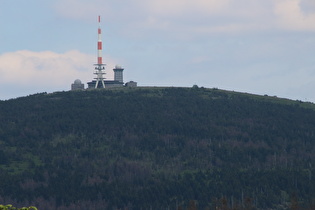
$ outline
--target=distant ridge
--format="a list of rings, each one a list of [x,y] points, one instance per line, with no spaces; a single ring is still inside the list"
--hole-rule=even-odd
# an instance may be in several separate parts
[[[0,199],[0,204],[11,203],[17,206],[35,206],[39,209],[156,209],[174,209],[190,205],[192,200],[201,209],[219,207],[223,198],[229,208],[235,207],[244,208],[250,204],[260,209],[285,209],[296,204],[306,209],[311,209],[315,198],[314,170],[315,160],[315,105],[311,103],[271,97],[194,86],[190,88],[162,87],[144,87],[58,92],[49,94],[42,93],[0,102]]]

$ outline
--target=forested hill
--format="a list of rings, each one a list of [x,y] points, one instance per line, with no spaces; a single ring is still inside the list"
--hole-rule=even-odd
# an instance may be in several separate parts
[[[10,204],[27,206],[36,205],[40,210],[59,209],[159,209],[173,209],[195,205],[200,209],[222,207],[248,208],[252,206],[263,209],[284,209],[297,206],[311,209],[315,198],[315,105],[311,103],[211,89],[193,87],[195,88],[130,88],[61,92],[49,94],[39,94],[0,102],[0,204]]]

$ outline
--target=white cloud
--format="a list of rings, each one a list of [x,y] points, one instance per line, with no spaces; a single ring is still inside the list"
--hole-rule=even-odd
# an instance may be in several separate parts
[[[0,84],[10,89],[9,87],[20,88],[22,93],[22,89],[32,87],[32,89],[47,90],[53,89],[54,90],[69,90],[71,84],[76,79],[80,79],[85,83],[92,80],[95,75],[93,75],[93,64],[96,59],[95,56],[82,53],[78,51],[69,51],[61,54],[49,51],[37,52],[22,50],[23,51],[11,52],[0,55]],[[107,72],[109,72],[108,76],[110,80],[113,72],[108,70],[114,66],[111,58],[110,60]]]
[[[278,17],[277,22],[281,28],[283,28],[291,30],[310,30],[314,31],[315,29],[315,4],[312,2],[308,0],[277,0],[276,2],[275,0],[275,5],[274,9],[275,13]],[[306,9],[305,10],[305,5],[311,6]],[[310,7],[313,6],[313,9]]]
[[[86,77],[89,72],[91,60],[91,56],[75,51],[70,51],[63,54],[60,54],[48,51],[42,52],[35,52],[24,50],[20,51],[7,53],[0,55],[0,71],[1,77],[0,79],[1,83],[6,83],[17,82],[22,85],[33,83],[40,85],[55,86],[63,84],[73,80],[77,77]]]
[[[170,0],[156,0],[152,1],[142,1],[146,6],[146,7],[150,14],[164,15],[169,16],[174,16],[194,14],[217,14],[221,12],[225,9],[224,8],[228,6],[230,0]]]
[[[106,6],[106,2],[105,1],[95,0],[90,1],[88,0],[57,0],[55,4],[55,9],[59,15],[63,16],[64,17],[78,19],[85,19],[92,20],[92,18],[96,20],[96,16],[101,14],[100,13],[101,7],[104,12],[109,14],[110,10],[110,7]]]
[[[271,30],[275,29],[298,30],[315,30],[315,5],[314,0],[214,0],[153,0],[149,1],[143,0],[131,0],[122,3],[112,0],[107,1],[95,0],[58,0],[55,7],[60,15],[75,18],[94,20],[96,15],[101,14],[108,22],[113,21],[122,25],[130,31],[144,28],[169,31],[176,30],[183,33],[183,28],[194,33],[211,33],[215,32],[224,33],[239,32],[253,30]]]

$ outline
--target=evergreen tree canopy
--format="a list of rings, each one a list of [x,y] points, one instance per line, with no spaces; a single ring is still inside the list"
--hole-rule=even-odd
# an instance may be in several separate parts
[[[0,203],[8,202],[17,205],[29,206],[33,205],[41,209],[86,209],[91,206],[95,209],[111,209],[115,208],[146,209],[176,208],[182,206],[201,209],[215,206],[215,200],[224,197],[226,206],[238,205],[244,207],[248,204],[246,198],[250,199],[251,204],[259,208],[284,208],[290,206],[292,195],[296,195],[300,206],[310,207],[315,197],[315,182],[313,177],[315,161],[315,104],[272,97],[195,87],[191,88],[142,88],[138,87],[97,90],[58,92],[50,94],[43,93],[0,102]]]

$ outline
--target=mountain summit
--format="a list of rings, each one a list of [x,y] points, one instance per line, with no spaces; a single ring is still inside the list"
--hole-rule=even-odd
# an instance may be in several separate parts
[[[315,104],[266,96],[261,96],[214,89],[200,88],[196,87],[190,88],[125,88],[61,92],[49,94],[44,93],[0,102],[0,203],[9,203],[26,206],[33,205],[41,209],[164,209],[175,209],[189,205],[193,202],[199,209],[212,208],[224,205],[240,209],[250,206],[263,209],[286,209],[294,204],[307,208],[311,208],[315,193],[314,169],[315,161]]]

